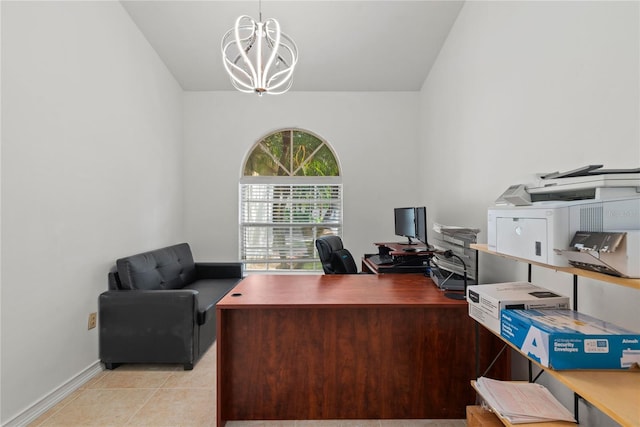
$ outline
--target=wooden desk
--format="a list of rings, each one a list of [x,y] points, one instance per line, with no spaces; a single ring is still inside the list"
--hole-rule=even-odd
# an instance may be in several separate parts
[[[502,345],[501,341],[483,328],[477,329],[468,314],[466,301],[448,300],[427,277],[416,275],[255,275],[247,277],[217,304],[217,420],[220,427],[230,420],[323,419],[394,419],[465,418],[465,406],[475,402],[475,393],[467,384],[477,376],[475,354],[476,332],[480,333],[480,367],[487,367]],[[507,380],[509,372],[508,359],[486,375]]]

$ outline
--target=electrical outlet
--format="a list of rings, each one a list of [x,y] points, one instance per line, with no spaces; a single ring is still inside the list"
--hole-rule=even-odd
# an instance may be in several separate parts
[[[88,323],[88,328],[89,330],[95,328],[97,324],[97,313],[95,312],[89,314]]]

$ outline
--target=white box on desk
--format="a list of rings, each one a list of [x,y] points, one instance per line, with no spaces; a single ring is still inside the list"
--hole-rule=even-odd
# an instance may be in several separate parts
[[[640,363],[640,334],[582,313],[571,310],[501,310],[501,336],[513,344],[526,355],[546,367],[557,370],[580,369],[626,369]]]
[[[474,286],[468,286],[467,291],[467,296],[469,315],[474,319],[496,333],[500,335],[500,310],[505,309],[524,309],[545,308],[568,309],[570,303],[568,297],[557,294],[547,289],[532,284],[528,282],[509,282]]]

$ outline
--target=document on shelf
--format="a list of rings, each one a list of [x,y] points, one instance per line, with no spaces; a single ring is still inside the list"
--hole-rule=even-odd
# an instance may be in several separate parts
[[[501,381],[483,377],[479,377],[476,382],[477,389],[489,406],[513,424],[558,421],[576,422],[574,417],[549,391],[546,387],[536,383]]]
[[[481,230],[477,228],[473,228],[457,226],[445,225],[434,222],[433,226],[433,230],[438,233],[460,234],[464,234],[477,235]]]

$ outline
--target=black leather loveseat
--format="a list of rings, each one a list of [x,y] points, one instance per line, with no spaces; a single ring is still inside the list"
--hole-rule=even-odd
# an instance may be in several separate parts
[[[183,243],[123,258],[116,260],[116,271],[109,272],[109,290],[99,295],[100,359],[109,370],[122,363],[182,363],[185,370],[190,370],[216,339],[216,303],[242,279],[242,263],[195,263],[188,243]]]

